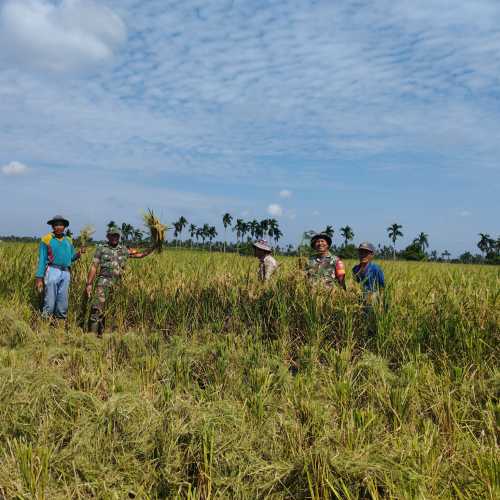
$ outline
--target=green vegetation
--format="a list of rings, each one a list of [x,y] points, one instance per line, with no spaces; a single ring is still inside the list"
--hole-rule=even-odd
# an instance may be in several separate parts
[[[0,498],[343,498],[499,498],[498,430],[500,377],[498,370],[500,278],[497,267],[471,265],[464,267],[435,263],[387,262],[383,264],[389,286],[374,324],[367,324],[357,288],[351,283],[346,294],[311,289],[303,282],[296,258],[282,258],[277,278],[268,288],[256,282],[256,260],[236,255],[172,249],[130,265],[112,309],[114,331],[100,340],[77,327],[84,309],[83,288],[91,254],[74,268],[69,329],[51,328],[38,316],[33,285],[35,245],[0,244]]]

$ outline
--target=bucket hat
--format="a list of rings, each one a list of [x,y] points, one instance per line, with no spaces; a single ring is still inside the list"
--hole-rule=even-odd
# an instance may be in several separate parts
[[[69,222],[66,218],[61,215],[58,214],[51,218],[47,223],[48,224],[53,226],[57,222],[61,222],[63,223],[65,227],[69,226]]]
[[[364,250],[368,251],[372,253],[375,253],[375,249],[374,245],[369,242],[363,242],[358,246],[358,250]]]
[[[317,233],[319,234],[315,234],[311,239],[310,243],[312,248],[314,249],[315,247],[314,245],[316,240],[321,239],[325,239],[323,240],[327,241],[329,247],[331,247],[332,243],[332,240],[330,236],[324,233]]]

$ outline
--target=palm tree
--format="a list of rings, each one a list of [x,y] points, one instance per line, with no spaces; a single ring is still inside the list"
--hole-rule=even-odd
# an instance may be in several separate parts
[[[192,241],[195,236],[196,236],[197,230],[197,226],[193,224],[190,224],[189,228],[189,232],[191,240],[191,249],[192,247]]]
[[[491,246],[493,241],[488,233],[479,233],[480,239],[480,240],[477,244],[477,246],[480,250],[482,253],[486,255]]]
[[[176,224],[177,224],[176,229],[177,227],[179,236],[181,236],[184,228],[186,227],[188,223],[187,219],[183,216],[180,216],[179,219]]]
[[[236,231],[237,241],[238,242],[244,233],[245,231],[245,224],[243,220],[241,219],[237,219],[234,228],[233,226],[233,231]]]
[[[447,260],[449,260],[449,258],[451,255],[451,253],[447,250],[445,250],[441,255]]]
[[[229,213],[225,213],[222,218],[222,220],[224,228],[224,252],[226,252],[226,248],[227,236],[226,237],[227,231],[227,227],[230,227],[233,219],[232,215]]]
[[[351,227],[347,225],[347,226],[340,228],[340,232],[344,239],[344,246],[347,246],[348,242],[352,240],[354,238],[354,234]]]
[[[207,231],[207,235],[210,243],[210,250],[212,250],[212,241],[217,235],[218,234],[215,226],[210,226]]]
[[[132,236],[133,232],[134,229],[132,225],[124,222],[121,227],[122,236],[125,241],[129,241],[129,238]]]
[[[277,245],[279,240],[283,235],[283,234],[281,230],[280,230],[278,226],[274,231],[273,236],[275,242]]]
[[[206,238],[209,237],[210,230],[210,226],[209,225],[205,223],[201,229],[200,237],[201,235],[203,246]]]
[[[421,232],[414,240],[413,242],[417,244],[420,248],[422,252],[425,252],[426,248],[430,247],[429,246],[428,238],[428,234]]]
[[[269,226],[270,219],[264,219],[260,221],[259,228],[259,237],[263,239],[264,235],[268,234]]]
[[[116,225],[115,221],[111,220],[112,221],[109,221],[107,225],[108,229],[112,227],[116,226]]]
[[[182,230],[182,229],[178,221],[174,222],[173,221],[174,231],[174,238],[178,239],[177,238]],[[178,243],[176,239],[176,247]]]
[[[276,231],[279,231],[279,224],[277,220],[278,219],[271,218],[273,219],[268,219],[268,225],[267,234],[269,238],[274,238]]]
[[[403,237],[403,234],[401,230],[403,226],[399,224],[395,223],[393,224],[387,228],[387,230],[389,237],[393,243],[393,258],[395,261],[396,251],[396,241],[399,237]]]
[[[334,232],[335,232],[333,227],[331,225],[327,225],[323,233],[327,235],[331,238],[333,239]]]
[[[134,241],[137,242],[141,242],[143,238],[143,233],[142,231],[138,229],[134,229],[133,232],[132,236]]]
[[[260,225],[258,221],[254,219],[250,222],[249,223],[249,228],[252,238],[259,237],[260,233]]]

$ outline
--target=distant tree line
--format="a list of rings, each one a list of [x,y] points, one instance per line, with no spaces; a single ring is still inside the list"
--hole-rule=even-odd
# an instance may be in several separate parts
[[[230,213],[224,213],[221,220],[224,231],[224,240],[217,241],[218,232],[215,226],[205,223],[197,225],[189,222],[184,215],[172,223],[173,240],[167,242],[165,246],[197,248],[223,252],[252,253],[251,241],[264,238],[274,242],[276,252],[287,255],[306,255],[310,253],[310,239],[317,231],[310,230],[303,233],[302,239],[297,248],[290,244],[282,248],[278,244],[283,235],[277,220],[273,218],[246,221],[240,218],[234,219]],[[455,259],[450,259],[451,254],[447,249],[440,253],[435,250],[429,251],[429,235],[422,231],[403,249],[397,251],[396,244],[398,239],[404,237],[402,224],[395,223],[386,228],[387,235],[392,245],[378,245],[377,258],[417,261],[500,264],[500,236],[495,239],[486,233],[479,233],[479,240],[477,244],[480,253],[476,254],[467,251]],[[332,245],[332,251],[344,258],[357,259],[357,248],[352,242],[355,236],[352,226],[346,225],[338,229],[343,243]],[[118,224],[114,221],[109,221],[108,226],[117,226],[121,228],[123,242],[129,246],[145,244],[149,239],[145,232],[129,223],[125,222]],[[26,237],[12,236],[0,236],[0,240],[12,242],[36,242],[38,237]],[[329,235],[333,240],[335,233],[334,227],[328,224],[322,232]],[[236,242],[228,242],[227,235],[229,229],[236,237]],[[66,233],[69,236],[74,236],[69,228]]]

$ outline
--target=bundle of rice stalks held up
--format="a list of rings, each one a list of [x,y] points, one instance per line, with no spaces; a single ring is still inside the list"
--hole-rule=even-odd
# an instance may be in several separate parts
[[[145,224],[149,231],[152,244],[156,248],[158,252],[161,252],[168,228],[167,226],[161,223],[161,222],[152,210],[148,209],[148,211],[143,215],[143,219]]]
[[[92,239],[93,235],[95,232],[95,228],[91,225],[85,225],[81,230],[78,239],[80,246],[84,247],[88,245],[88,244]]]

